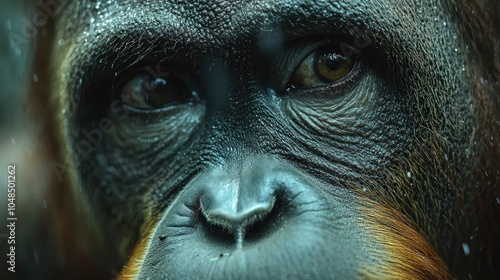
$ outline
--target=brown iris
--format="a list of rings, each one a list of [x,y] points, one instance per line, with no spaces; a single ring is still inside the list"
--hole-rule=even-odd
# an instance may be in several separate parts
[[[330,83],[338,81],[347,76],[352,70],[354,65],[352,59],[348,59],[340,54],[331,52],[326,52],[319,55],[315,63],[316,67],[316,71],[319,77],[326,82]]]
[[[290,91],[296,89],[304,89],[327,85],[330,84],[334,84],[343,80],[353,71],[355,64],[355,59],[346,57],[339,51],[328,49],[324,49],[313,52],[309,55],[299,64],[290,80],[287,91]]]

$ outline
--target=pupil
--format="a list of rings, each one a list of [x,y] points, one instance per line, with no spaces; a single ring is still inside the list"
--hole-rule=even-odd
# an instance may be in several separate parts
[[[191,97],[187,88],[184,82],[178,78],[172,75],[169,75],[168,79],[160,77],[150,79],[146,84],[146,99],[151,106],[158,107],[162,107],[168,104],[180,103],[187,102]]]
[[[332,53],[330,53],[327,55],[326,62],[326,66],[331,70],[337,70],[340,66],[344,59],[341,55]]]

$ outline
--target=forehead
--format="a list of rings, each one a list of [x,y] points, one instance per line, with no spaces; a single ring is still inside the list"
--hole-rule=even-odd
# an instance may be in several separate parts
[[[199,57],[238,58],[243,52],[261,50],[260,48],[309,35],[340,34],[354,38],[361,34],[367,34],[374,38],[382,52],[394,57],[394,61],[404,62],[420,60],[419,65],[424,65],[424,60],[431,62],[447,55],[451,50],[460,48],[461,42],[450,17],[446,12],[446,7],[450,7],[449,0],[316,0],[242,0],[238,1],[210,0],[189,1],[179,0],[141,0],[103,1],[73,0],[63,6],[57,22],[56,42],[63,42],[56,49],[59,73],[72,73],[62,75],[67,82],[75,82],[81,74],[79,69],[92,65],[110,52],[117,58],[128,59],[162,49],[162,59],[175,63],[189,55],[186,65],[201,61]],[[115,66],[113,61],[109,67]]]
[[[311,26],[364,27],[385,32],[387,27],[391,27],[387,32],[397,32],[398,29],[407,31],[409,25],[413,28],[425,28],[426,19],[431,19],[428,23],[445,20],[438,2],[433,0],[426,1],[418,0],[399,1],[395,0],[369,0],[365,1],[343,0],[325,0],[321,1],[301,0],[241,0],[237,1],[215,0],[186,1],[178,0],[148,0],[98,1],[79,0],[68,3],[64,9],[61,24],[65,37],[75,38],[76,34],[95,33],[117,33],[132,29],[168,36],[184,35],[192,40],[199,40],[203,42],[213,42],[214,38],[221,41],[245,34],[250,35],[267,28],[283,27],[287,30],[294,29],[298,32]]]

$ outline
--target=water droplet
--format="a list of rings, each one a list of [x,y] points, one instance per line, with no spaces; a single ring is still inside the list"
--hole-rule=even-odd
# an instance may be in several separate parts
[[[64,44],[65,40],[63,39],[59,39],[58,41],[58,45],[61,46]]]
[[[39,78],[37,74],[33,74],[33,79],[35,83],[39,81]]]
[[[465,255],[468,256],[470,253],[470,249],[468,244],[466,243],[462,243],[462,247]]]
[[[412,175],[410,171],[409,170],[406,174],[407,177],[410,178],[412,177]]]
[[[16,144],[16,142],[14,138],[11,138],[11,142],[14,144]]]

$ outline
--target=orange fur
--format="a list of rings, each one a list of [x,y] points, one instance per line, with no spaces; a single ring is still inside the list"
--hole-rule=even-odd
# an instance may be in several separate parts
[[[405,216],[395,210],[375,202],[367,201],[360,209],[360,222],[364,226],[376,243],[382,247],[382,251],[372,252],[374,256],[379,256],[379,259],[375,261],[376,265],[370,264],[365,265],[361,273],[365,279],[450,279],[447,269],[443,261],[438,256],[434,249],[426,239],[420,234],[415,229]]]
[[[151,225],[146,228],[140,241],[134,248],[130,257],[127,263],[123,268],[120,274],[117,278],[117,280],[128,280],[137,279],[137,278],[142,267],[143,261],[146,255],[151,242],[152,238],[154,234],[154,230],[156,223],[152,223]]]

